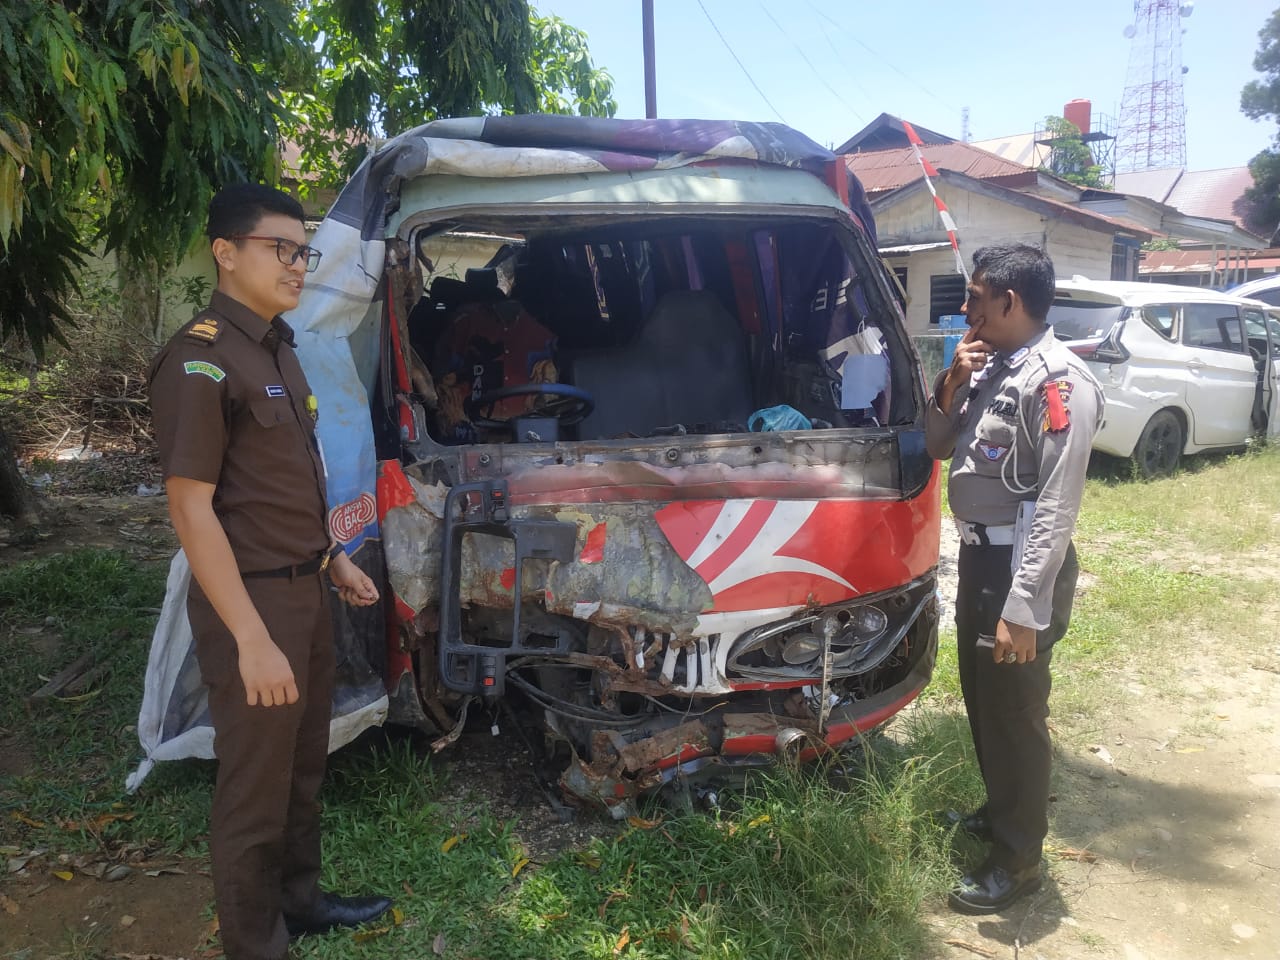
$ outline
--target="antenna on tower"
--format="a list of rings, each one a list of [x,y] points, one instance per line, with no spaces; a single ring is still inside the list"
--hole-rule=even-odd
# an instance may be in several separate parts
[[[970,107],[964,106],[961,112],[961,141],[967,143],[971,141],[970,126]]]
[[[1195,0],[1134,0],[1135,21],[1124,28],[1123,35],[1131,41],[1126,83],[1121,103],[1120,118],[1117,132],[1116,169],[1125,172],[1163,168],[1184,168],[1186,163],[1185,116],[1181,46],[1181,20],[1192,15]]]

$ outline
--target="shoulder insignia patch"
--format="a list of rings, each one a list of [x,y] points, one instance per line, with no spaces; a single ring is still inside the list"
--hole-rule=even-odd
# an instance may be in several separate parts
[[[216,317],[206,317],[195,322],[187,329],[185,336],[189,339],[204,343],[214,343],[222,333],[219,321]]]
[[[219,367],[211,363],[204,361],[188,361],[184,363],[184,371],[187,375],[191,375],[195,374],[207,376],[217,382],[221,382],[226,376],[225,372]]]
[[[1046,380],[1041,389],[1044,394],[1046,407],[1041,430],[1051,433],[1066,432],[1070,427],[1070,419],[1067,403],[1075,385],[1069,380]]]
[[[1017,368],[1025,361],[1032,349],[1028,346],[1023,346],[1017,350],[1007,358],[1006,365],[1011,368]]]

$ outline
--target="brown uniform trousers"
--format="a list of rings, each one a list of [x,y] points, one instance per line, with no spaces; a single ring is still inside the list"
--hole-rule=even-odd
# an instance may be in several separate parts
[[[194,580],[187,605],[201,671],[208,688],[218,770],[211,817],[210,844],[222,942],[227,957],[236,960],[280,960],[288,955],[288,938],[282,914],[306,915],[316,900],[321,866],[320,808],[317,798],[325,770],[334,674],[334,655],[327,577],[320,572],[298,577],[246,578],[244,584],[270,635],[291,664],[299,694],[296,704],[280,706],[248,706],[234,640]]]

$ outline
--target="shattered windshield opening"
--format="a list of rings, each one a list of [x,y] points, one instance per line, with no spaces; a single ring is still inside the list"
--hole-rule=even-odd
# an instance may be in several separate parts
[[[917,415],[910,354],[897,333],[897,310],[859,254],[831,223],[767,225],[670,218],[648,223],[499,236],[457,229],[418,244],[422,294],[409,312],[407,328],[414,359],[439,396],[427,426],[434,441],[447,444],[544,440],[587,440],[746,433],[759,411],[786,408],[780,429],[884,426],[912,422]],[[510,422],[519,418],[525,432],[517,434]]]

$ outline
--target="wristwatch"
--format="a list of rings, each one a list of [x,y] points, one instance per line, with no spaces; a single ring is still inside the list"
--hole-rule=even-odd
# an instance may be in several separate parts
[[[333,546],[328,549],[321,561],[320,572],[324,572],[330,564],[339,554],[344,552],[345,548],[341,542],[335,542]]]

